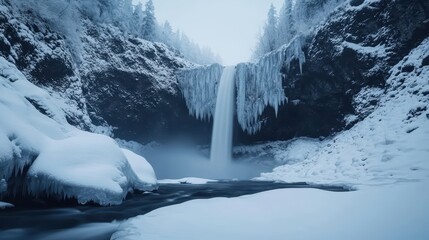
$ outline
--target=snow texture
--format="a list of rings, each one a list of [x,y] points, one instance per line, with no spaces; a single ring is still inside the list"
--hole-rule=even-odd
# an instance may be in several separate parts
[[[336,183],[359,184],[369,184],[390,183],[404,181],[412,181],[429,178],[429,163],[428,159],[429,149],[429,101],[427,97],[429,90],[429,65],[422,65],[422,60],[429,55],[429,39],[426,39],[415,49],[392,69],[384,90],[377,88],[365,88],[356,97],[355,102],[365,105],[372,99],[367,96],[376,96],[380,99],[373,112],[364,119],[350,129],[328,138],[319,142],[317,147],[309,152],[307,156],[299,161],[293,159],[289,162],[286,156],[286,164],[277,168],[271,173],[265,173],[258,179],[265,180],[276,180],[290,182]],[[292,151],[300,152],[304,144],[294,144],[278,150],[277,155],[281,157]],[[413,66],[412,71],[401,71],[405,66]]]
[[[343,239],[355,240],[370,239],[388,239],[393,240],[412,239],[421,240],[429,238],[428,218],[429,210],[427,206],[429,195],[426,190],[429,185],[428,181],[419,183],[405,183],[373,187],[367,187],[361,190],[352,192],[331,192],[313,189],[286,189],[269,191],[253,195],[234,198],[217,198],[205,200],[195,200],[155,210],[145,215],[130,219],[121,224],[118,231],[114,233],[111,239],[131,240],[138,239],[165,240],[169,239],[184,240],[194,240],[203,238],[208,240],[229,239],[246,239],[253,240],[268,239],[272,240]]]
[[[0,117],[0,160],[0,168],[1,190],[3,191],[9,179],[17,176],[25,179],[25,192],[17,192],[13,188],[9,194],[28,194],[32,196],[44,195],[68,198],[74,197],[81,203],[93,201],[102,205],[119,204],[129,191],[134,189],[143,190],[153,190],[156,186],[156,178],[150,165],[141,157],[135,155],[127,150],[122,150],[113,139],[107,136],[81,131],[67,123],[64,112],[57,105],[56,99],[51,97],[47,92],[30,83],[20,71],[11,63],[0,56]],[[28,171],[24,169],[28,166]]]

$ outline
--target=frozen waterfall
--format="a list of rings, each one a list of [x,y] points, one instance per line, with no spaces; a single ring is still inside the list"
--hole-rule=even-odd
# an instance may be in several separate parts
[[[277,115],[280,106],[288,101],[283,88],[283,81],[288,81],[282,73],[282,69],[288,70],[294,60],[299,64],[299,68],[302,75],[302,67],[305,62],[305,55],[303,49],[306,40],[306,36],[302,35],[298,35],[287,44],[274,51],[267,54],[260,59],[255,63],[241,63],[237,65],[232,82],[236,84],[237,89],[236,106],[237,120],[243,130],[248,134],[254,134],[260,130],[264,124],[264,120],[260,117],[267,107],[272,107]],[[190,113],[198,119],[209,120],[215,113],[216,97],[220,88],[219,83],[222,73],[225,73],[224,67],[218,64],[214,64],[209,66],[200,66],[190,69],[183,69],[177,73],[178,82]]]
[[[198,119],[204,120],[208,120],[214,115],[218,83],[224,67],[218,64],[214,64],[209,66],[200,66],[195,68],[183,70],[177,73],[177,77],[179,85],[186,102],[190,114]]]
[[[234,98],[235,88],[234,76],[235,74],[235,66],[230,66],[224,68],[220,81],[216,101],[211,145],[210,156],[211,161],[219,165],[229,162],[231,159],[232,145],[233,123],[235,96]]]

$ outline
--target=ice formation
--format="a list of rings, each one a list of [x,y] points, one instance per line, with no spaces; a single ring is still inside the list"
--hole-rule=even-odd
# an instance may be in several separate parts
[[[284,64],[288,70],[292,60],[297,59],[302,73],[302,65],[305,61],[305,56],[302,50],[302,44],[305,39],[303,36],[298,36],[292,40],[289,44],[284,46],[276,51],[270,53],[261,58],[257,63],[242,63],[237,65],[237,71],[235,76],[237,88],[237,113],[238,121],[243,130],[252,135],[261,129],[263,122],[259,120],[259,117],[267,106],[273,107],[277,116],[278,107],[287,100],[282,85],[283,75],[282,77],[281,70]]]
[[[214,115],[216,100],[218,83],[222,75],[223,67],[218,64],[213,64],[213,65],[194,68],[180,71],[177,75],[178,82],[187,105],[190,114],[198,119],[205,120],[209,120]]]
[[[109,137],[79,130],[67,123],[64,112],[61,108],[56,105],[56,100],[49,95],[46,91],[30,83],[20,71],[5,59],[0,56],[0,193],[5,191],[9,180],[18,177],[23,186],[10,186],[6,194],[12,195],[19,194],[34,196],[43,195],[68,198],[73,197],[81,203],[93,201],[102,205],[117,204],[121,203],[127,192],[134,189],[143,190],[150,190],[156,188],[156,178],[152,168],[145,159],[119,147],[115,141]]]
[[[259,117],[267,106],[273,107],[277,114],[279,106],[287,100],[282,85],[283,75],[282,77],[281,70],[284,65],[288,69],[292,60],[298,60],[302,73],[302,65],[305,61],[305,56],[302,50],[302,45],[306,37],[301,35],[294,38],[289,44],[284,46],[279,49],[264,56],[257,63],[240,63],[236,67],[235,81],[237,90],[237,113],[238,121],[243,130],[249,134],[253,134],[260,130],[262,123],[259,119]],[[180,71],[177,75],[180,87],[191,115],[203,120],[211,118],[214,114],[215,106],[216,102],[217,90],[223,69],[222,65],[214,64],[215,65],[194,68]]]

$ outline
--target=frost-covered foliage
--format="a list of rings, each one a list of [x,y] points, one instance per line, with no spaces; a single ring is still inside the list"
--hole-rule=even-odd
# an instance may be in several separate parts
[[[302,70],[302,65],[305,61],[305,57],[302,51],[302,44],[305,39],[302,37],[296,37],[290,44],[262,57],[256,64],[252,63],[244,63],[237,65],[236,77],[237,95],[237,113],[239,125],[249,134],[253,134],[260,130],[263,124],[259,117],[267,106],[273,107],[277,115],[279,106],[287,100],[282,85],[283,78],[280,70],[285,64],[288,69],[292,60],[297,59]]]
[[[218,84],[222,74],[223,68],[220,64],[214,64],[213,65],[194,68],[180,71],[177,75],[178,82],[186,102],[190,114],[198,119],[205,120],[209,120],[214,115],[216,100]]]
[[[268,18],[267,22],[266,22],[261,35],[257,44],[257,46],[252,56],[253,59],[257,59],[260,56],[268,52],[270,52],[276,49],[277,47],[277,35],[276,37],[277,31],[278,19],[277,12],[274,6],[271,3],[271,6],[267,16]]]
[[[274,14],[272,9],[270,9],[267,22],[259,39],[260,39],[253,54],[253,60],[254,60],[273,50],[285,44],[288,44],[296,35],[306,35],[312,31],[339,6],[348,0],[301,0],[295,1],[289,0],[285,0],[283,5],[279,12],[278,17]],[[274,47],[275,48],[267,46],[266,42],[273,43]],[[277,21],[272,20],[274,19],[278,19]]]
[[[16,11],[30,13],[34,15],[36,20],[40,18],[48,22],[51,27],[56,31],[64,35],[69,45],[72,49],[73,56],[78,63],[82,61],[81,54],[83,46],[81,41],[82,31],[82,19],[89,19],[94,22],[100,24],[109,24],[119,28],[123,33],[148,40],[154,42],[162,42],[173,48],[178,49],[182,53],[185,58],[200,64],[208,64],[219,62],[220,58],[214,54],[210,49],[202,48],[193,42],[184,34],[178,31],[165,31],[163,24],[159,24],[155,17],[155,10],[151,1],[148,1],[144,9],[141,3],[134,6],[132,0],[25,0],[14,0],[10,2]],[[0,0],[1,3],[7,0]]]
[[[7,194],[18,195],[68,197],[76,198],[80,203],[93,201],[102,205],[119,204],[129,191],[134,189],[143,190],[150,190],[157,186],[154,171],[145,159],[120,148],[114,140],[106,136],[82,131],[68,124],[64,112],[57,104],[57,100],[46,91],[31,84],[15,66],[0,56],[0,117],[0,170],[0,192],[4,191],[7,183],[10,179],[18,178],[22,179],[23,186],[8,186]]]

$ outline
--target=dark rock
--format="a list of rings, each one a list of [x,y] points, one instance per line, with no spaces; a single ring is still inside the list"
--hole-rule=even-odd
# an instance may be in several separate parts
[[[33,78],[33,80],[42,85],[57,85],[61,84],[60,82],[74,75],[72,64],[71,62],[67,61],[68,59],[61,58],[56,56],[47,56],[35,64],[35,68],[30,73]]]
[[[351,6],[357,6],[361,5],[364,1],[365,0],[351,0],[350,3]]]
[[[429,64],[429,55],[425,57],[422,61],[422,66],[428,66]]]
[[[414,71],[415,68],[414,65],[404,65],[406,66],[402,67],[401,71],[403,72],[407,72],[408,73]]]

